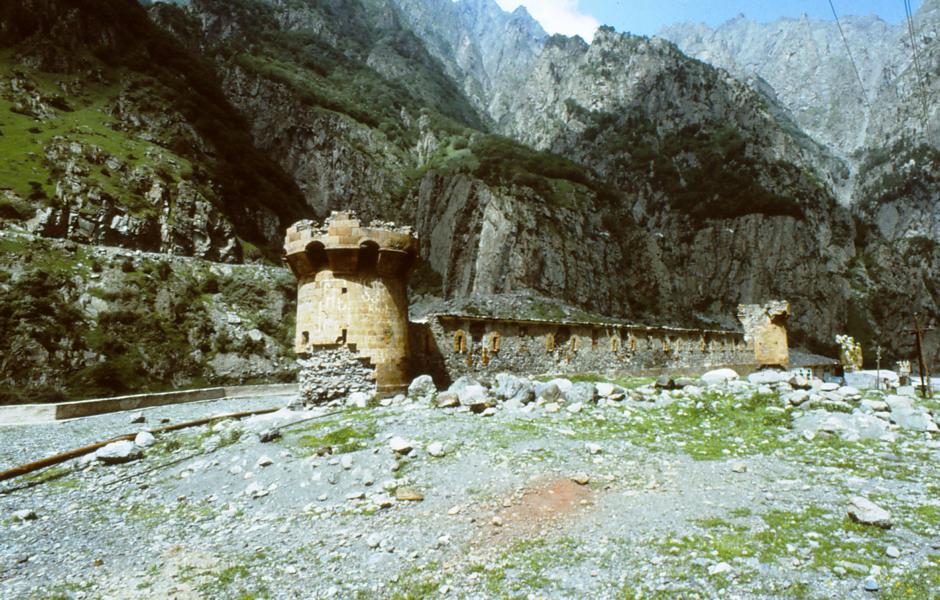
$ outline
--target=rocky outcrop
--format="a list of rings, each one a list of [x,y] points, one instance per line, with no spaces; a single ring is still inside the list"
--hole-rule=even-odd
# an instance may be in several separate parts
[[[485,114],[498,124],[508,117],[511,102],[524,82],[533,63],[540,53],[548,36],[540,26],[522,6],[511,13],[504,12],[494,0],[392,0],[402,13],[404,22],[419,36],[433,55],[444,64],[448,76],[459,82],[465,95]]]
[[[417,193],[417,228],[423,257],[443,276],[445,295],[459,297],[499,294],[526,289],[534,290],[546,296],[568,299],[597,312],[608,314],[645,314],[657,302],[659,282],[667,278],[666,268],[657,258],[656,245],[645,233],[627,223],[615,237],[606,227],[597,213],[545,204],[529,189],[494,188],[467,175],[446,176],[431,173],[422,181]],[[634,293],[621,293],[628,288]]]
[[[334,210],[354,210],[368,219],[395,217],[396,208],[387,201],[405,184],[404,173],[412,164],[410,156],[375,130],[339,113],[304,104],[294,91],[283,84],[248,72],[238,66],[225,71],[225,86],[229,99],[250,118],[256,145],[271,155],[297,182],[313,214],[321,219]]]
[[[123,393],[185,386],[293,379],[296,368],[290,346],[296,304],[292,277],[286,269],[260,266],[227,265],[167,255],[93,246],[0,231],[0,326],[4,330],[0,345],[0,403]]]

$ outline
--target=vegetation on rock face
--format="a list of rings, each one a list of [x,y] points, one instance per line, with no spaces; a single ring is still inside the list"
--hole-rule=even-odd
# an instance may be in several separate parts
[[[261,267],[214,266],[210,263],[151,255],[141,256],[9,235],[0,238],[0,327],[5,333],[0,343],[0,403],[43,401],[227,383],[244,383],[253,379],[278,380],[294,377],[290,343],[293,334],[294,308],[294,280],[286,270]]]
[[[582,143],[590,144],[589,162],[604,164],[606,173],[625,187],[647,186],[654,191],[665,194],[671,208],[700,222],[711,219],[731,219],[751,214],[803,218],[806,210],[833,203],[818,182],[791,163],[764,159],[739,130],[730,125],[712,124],[691,125],[661,134],[654,123],[642,115],[624,115],[586,110],[573,101],[566,103],[567,109],[589,124],[582,134]]]
[[[165,172],[156,167],[155,179],[190,180],[235,227],[240,236],[268,251],[277,243],[260,224],[264,213],[275,215],[284,224],[302,215],[302,199],[296,185],[283,171],[254,147],[245,121],[226,100],[212,65],[184,48],[168,33],[152,24],[142,6],[122,0],[89,1],[85,0],[20,0],[0,6],[0,26],[3,30],[0,79],[7,79],[0,109],[8,115],[0,126],[12,134],[1,141],[10,152],[0,185],[38,201],[52,196],[64,160],[48,156],[49,140],[78,141],[103,149],[102,165],[76,165],[71,174],[100,190],[99,195],[136,215],[150,216],[161,207],[148,206],[140,188],[106,167],[110,158],[132,171],[139,161],[164,163]],[[16,207],[3,210],[7,216],[26,217]]]

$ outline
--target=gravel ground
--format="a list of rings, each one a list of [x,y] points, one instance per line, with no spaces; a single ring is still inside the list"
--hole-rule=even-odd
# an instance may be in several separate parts
[[[534,402],[501,401],[496,386],[484,392],[484,405],[459,381],[455,390],[466,406],[436,408],[443,395],[400,399],[369,408],[329,407],[276,413],[160,435],[139,460],[110,466],[90,456],[0,485],[0,598],[590,598],[689,597],[716,598],[932,598],[940,591],[940,446],[932,433],[887,426],[890,434],[868,440],[821,429],[808,434],[791,426],[810,406],[789,406],[785,387],[732,382],[665,391],[630,379],[589,394],[555,393],[548,385],[524,381],[540,398]],[[257,398],[143,410],[147,423],[134,426],[123,413],[49,425],[0,429],[0,464],[8,466],[142,427],[288,403],[286,399]],[[891,512],[891,529],[856,523],[846,516],[851,497],[865,497]],[[274,441],[260,441],[273,428],[289,424]]]

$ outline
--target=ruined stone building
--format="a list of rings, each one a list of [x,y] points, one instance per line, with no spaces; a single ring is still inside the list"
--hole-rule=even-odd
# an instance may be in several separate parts
[[[301,366],[301,392],[307,401],[327,400],[356,391],[375,391],[383,397],[404,391],[413,376],[429,372],[441,386],[465,374],[483,376],[503,371],[529,374],[542,373],[625,372],[639,374],[700,371],[729,365],[745,371],[764,366],[786,366],[789,361],[786,328],[789,304],[785,302],[739,306],[739,316],[745,331],[640,326],[607,322],[508,319],[454,314],[434,314],[417,323],[408,321],[407,279],[417,260],[417,241],[410,228],[375,222],[365,228],[351,213],[335,212],[320,226],[304,220],[288,229],[285,243],[286,261],[299,282],[295,347]]]

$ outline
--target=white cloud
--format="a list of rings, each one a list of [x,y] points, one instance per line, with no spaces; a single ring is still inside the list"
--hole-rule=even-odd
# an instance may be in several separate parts
[[[591,15],[580,12],[578,5],[578,0],[495,0],[504,10],[513,11],[520,5],[524,5],[528,11],[542,26],[550,34],[559,33],[570,36],[579,35],[590,43],[595,31],[600,24],[598,20]]]

